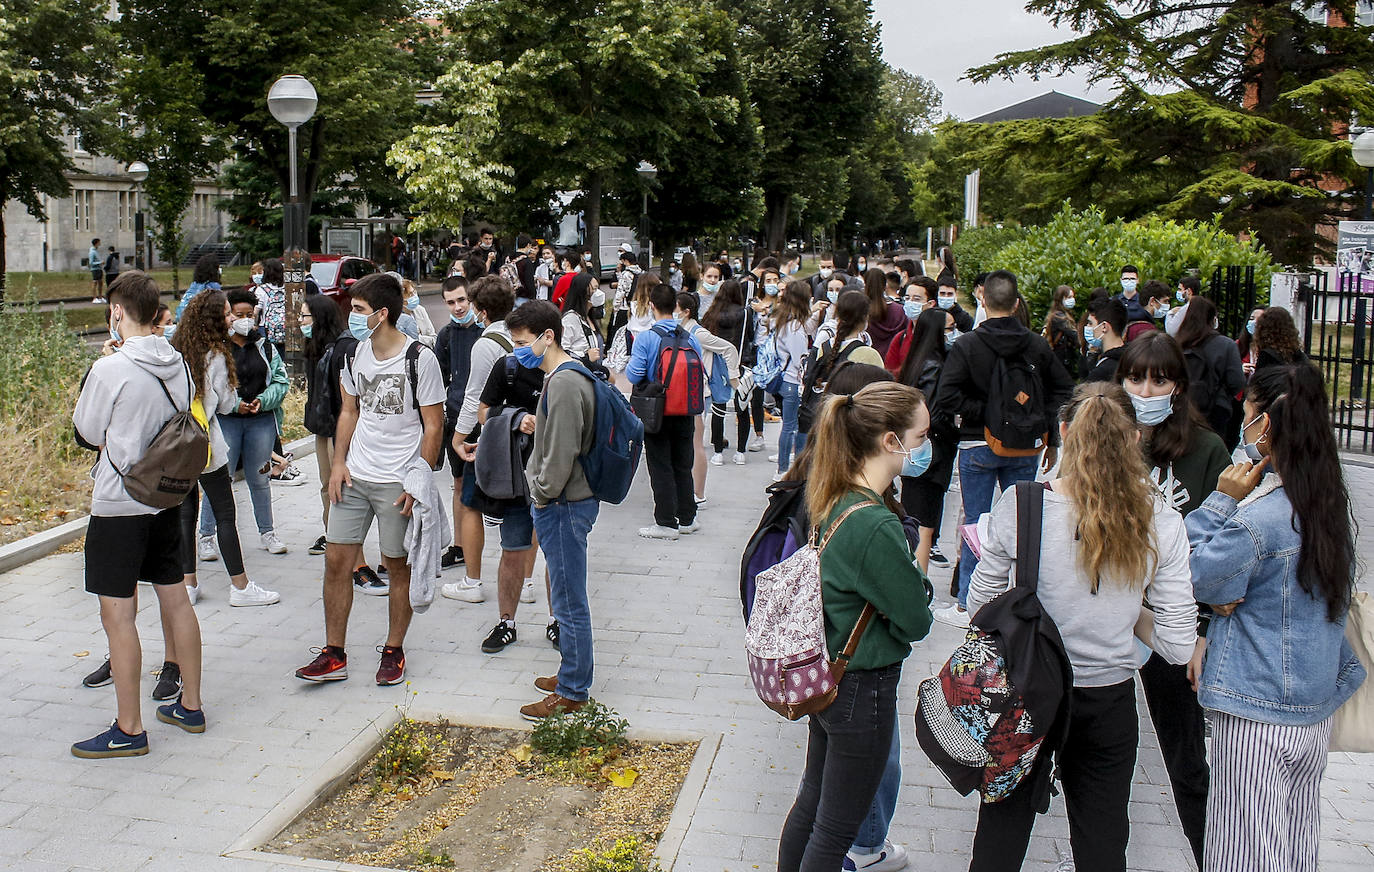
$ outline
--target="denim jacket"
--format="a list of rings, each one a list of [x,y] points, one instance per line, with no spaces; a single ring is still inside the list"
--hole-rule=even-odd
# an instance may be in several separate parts
[[[1206,658],[1198,695],[1201,706],[1263,723],[1293,726],[1317,724],[1331,716],[1362,684],[1366,673],[1344,636],[1344,616],[1337,622],[1328,621],[1326,604],[1303,590],[1296,577],[1301,543],[1290,503],[1277,475],[1269,474],[1252,495],[1240,503],[1220,492],[1214,492],[1185,521],[1192,549],[1191,566],[1196,599],[1209,604],[1222,605],[1245,599],[1229,617],[1215,616],[1210,625]]]

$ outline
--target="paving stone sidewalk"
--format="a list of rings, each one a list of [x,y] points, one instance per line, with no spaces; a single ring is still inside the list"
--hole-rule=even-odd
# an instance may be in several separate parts
[[[246,554],[250,577],[283,595],[280,605],[230,610],[222,563],[201,564],[205,596],[197,607],[205,640],[206,734],[190,735],[155,721],[146,678],[144,716],[152,752],[143,758],[85,762],[69,756],[68,745],[97,731],[113,717],[113,688],[85,689],[80,678],[97,665],[105,649],[95,599],[82,591],[82,555],[55,555],[0,576],[0,670],[7,693],[0,700],[0,868],[28,872],[64,870],[287,872],[300,866],[222,857],[227,848],[376,718],[404,701],[406,687],[379,688],[370,679],[385,626],[385,599],[357,596],[350,630],[351,680],[320,687],[291,677],[324,635],[319,580],[324,558],[307,556],[306,547],[321,533],[314,465],[307,457],[308,484],[274,493],[278,533],[293,549],[282,557],[252,548]],[[738,555],[758,518],[772,466],[756,452],[744,467],[712,468],[699,533],[672,543],[639,539],[634,531],[652,520],[644,473],[625,505],[604,507],[592,535],[590,592],[596,633],[596,697],[624,714],[634,727],[722,735],[722,743],[673,869],[677,872],[722,872],[774,868],[778,836],[804,763],[805,723],[786,723],[756,701],[746,675],[738,590]],[[414,621],[405,647],[416,710],[441,712],[458,721],[506,720],[538,696],[529,681],[556,668],[557,656],[542,635],[548,610],[543,591],[519,613],[520,642],[498,656],[480,654],[479,643],[495,621],[496,531],[490,531],[484,556],[489,602],[477,606],[441,599]],[[910,730],[916,684],[935,670],[960,639],[957,631],[939,624],[906,663],[899,704],[903,727],[903,787],[891,838],[908,846],[913,871],[940,872],[966,869],[977,803],[958,796],[920,754]],[[1325,872],[1368,872],[1374,865],[1374,755],[1333,754],[1324,785],[1321,868]],[[1131,805],[1131,869],[1179,872],[1192,868],[1142,702],[1142,740]],[[1037,823],[1025,869],[1047,870],[1069,852],[1062,801]],[[139,620],[148,671],[161,664],[161,634],[153,595],[143,592]],[[1352,469],[1352,491],[1367,504],[1374,470]],[[952,493],[943,541],[951,552],[957,493]],[[252,532],[251,512],[240,484],[239,528]],[[936,587],[948,589],[948,572],[937,572]]]

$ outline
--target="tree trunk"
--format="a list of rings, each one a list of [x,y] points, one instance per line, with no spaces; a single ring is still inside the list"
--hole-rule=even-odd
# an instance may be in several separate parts
[[[585,232],[585,245],[592,253],[594,261],[593,274],[600,276],[600,254],[601,203],[603,191],[603,176],[599,171],[590,173],[586,178],[583,209]]]
[[[0,306],[4,305],[6,297],[6,272],[7,268],[6,259],[6,242],[4,216],[5,201],[0,197]]]
[[[771,252],[782,252],[786,245],[786,231],[790,198],[790,194],[768,190],[765,194],[765,211],[763,231],[765,245]]]

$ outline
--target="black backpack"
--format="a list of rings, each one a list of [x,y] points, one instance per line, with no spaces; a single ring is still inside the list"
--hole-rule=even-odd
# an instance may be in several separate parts
[[[1214,368],[1209,365],[1202,346],[1197,346],[1184,351],[1184,355],[1189,377],[1189,394],[1195,406],[1205,416],[1209,415],[1212,409],[1228,398],[1219,396],[1221,391],[1216,381]]]
[[[789,556],[807,542],[809,518],[806,508],[804,481],[782,481],[767,486],[768,504],[755,531],[744,548],[741,564],[740,592],[744,618],[747,624],[752,609],[756,576]]]
[[[804,368],[800,402],[798,410],[798,432],[808,434],[813,424],[828,382],[838,366],[847,360],[855,349],[864,344],[859,341],[853,341],[843,345],[838,353],[834,353],[833,342],[828,341],[811,350]]]
[[[995,363],[989,380],[984,416],[984,439],[994,454],[1003,457],[1024,457],[1038,455],[1049,443],[1043,383],[1037,365],[1023,356],[1008,358],[1000,356],[979,333],[974,333],[994,354]]]

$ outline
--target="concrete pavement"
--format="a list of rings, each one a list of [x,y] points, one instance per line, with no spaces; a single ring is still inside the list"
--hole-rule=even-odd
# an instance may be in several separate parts
[[[205,596],[197,607],[206,644],[205,696],[209,730],[196,737],[155,721],[152,700],[144,697],[152,753],[142,758],[86,762],[69,756],[69,743],[95,733],[113,717],[113,689],[85,689],[80,682],[106,651],[94,598],[82,591],[82,555],[58,554],[0,576],[0,668],[9,690],[0,701],[0,868],[37,872],[76,870],[285,872],[300,866],[220,856],[228,847],[372,722],[406,700],[406,687],[379,688],[371,680],[385,625],[384,599],[357,596],[349,636],[353,678],[328,686],[307,685],[291,676],[323,639],[320,576],[324,561],[304,550],[321,532],[314,464],[306,457],[307,485],[273,493],[278,532],[293,550],[279,557],[248,546],[249,576],[282,594],[280,605],[230,610],[222,563],[201,564]],[[604,507],[592,535],[590,592],[596,633],[596,697],[627,717],[634,727],[723,737],[690,826],[671,867],[676,872],[735,872],[774,868],[778,835],[804,765],[806,724],[784,722],[756,700],[746,675],[738,594],[738,553],[757,521],[773,466],[755,452],[744,467],[711,468],[700,533],[672,542],[642,540],[634,532],[652,518],[645,473],[624,505]],[[500,655],[483,655],[477,646],[497,618],[494,585],[497,548],[493,529],[485,548],[488,602],[476,606],[442,599],[414,621],[405,649],[415,707],[461,721],[510,720],[519,706],[538,698],[529,680],[554,668],[558,657],[542,636],[548,613],[543,592],[518,615],[520,641]],[[957,795],[917,749],[911,729],[915,686],[946,658],[961,634],[939,624],[906,662],[900,696],[904,775],[892,839],[907,844],[913,871],[949,872],[966,868],[977,802]],[[1323,872],[1366,872],[1374,866],[1374,755],[1333,754],[1323,789]],[[1142,740],[1132,799],[1131,869],[1180,871],[1192,864],[1174,813],[1162,763],[1142,704]],[[1038,822],[1025,869],[1048,870],[1069,851],[1062,799]],[[161,634],[153,596],[143,592],[139,621],[147,670],[161,664]],[[1351,467],[1351,489],[1366,504],[1374,469]],[[951,554],[958,495],[952,492],[943,541]],[[239,486],[240,530],[252,532],[246,491]],[[949,572],[936,572],[935,587],[947,591]],[[769,446],[775,445],[777,425],[769,425]]]

